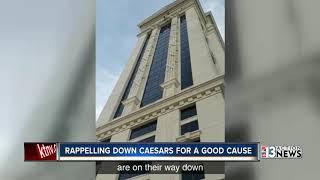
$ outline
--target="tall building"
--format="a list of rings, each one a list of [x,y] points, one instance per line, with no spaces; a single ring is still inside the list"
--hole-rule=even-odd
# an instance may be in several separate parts
[[[176,0],[153,14],[138,25],[140,31],[136,45],[131,54],[128,62],[120,76],[97,122],[96,134],[99,141],[126,142],[224,142],[225,136],[224,95],[224,69],[225,63],[224,44],[211,12],[205,13],[198,0]],[[169,174],[163,175],[146,173],[137,175],[98,174],[97,179],[115,180],[120,179],[155,180],[159,179],[182,180],[196,180],[201,179],[212,180],[224,179],[224,174],[205,174],[199,175]]]

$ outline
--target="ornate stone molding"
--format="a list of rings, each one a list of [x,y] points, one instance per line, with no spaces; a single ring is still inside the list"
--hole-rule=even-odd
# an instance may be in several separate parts
[[[132,86],[130,90],[130,92],[128,96],[129,98],[132,97],[136,96],[138,92],[140,84],[141,84],[142,78],[146,68],[147,68],[148,62],[150,58],[152,50],[155,46],[157,34],[159,33],[157,29],[155,29],[150,36],[150,39],[145,49],[145,51],[142,57],[141,63],[138,70],[136,75]]]
[[[171,27],[169,43],[168,49],[167,60],[165,75],[165,80],[162,86],[164,91],[164,97],[166,97],[174,95],[177,91],[178,86],[177,85],[179,84],[178,79],[178,52],[178,16],[173,16],[171,22]]]
[[[181,14],[182,13],[191,7],[196,7],[198,13],[201,21],[205,22],[206,21],[205,16],[205,14],[201,8],[201,6],[198,0],[177,0],[172,3],[164,7],[149,17],[148,16],[145,20],[138,24],[138,25],[142,31],[143,31],[150,28],[152,25],[157,24],[163,20],[163,18],[166,18],[174,16],[177,14]]]
[[[163,98],[166,98],[172,96],[178,92],[179,84],[180,84],[177,79],[178,78],[176,78],[166,81],[160,85],[163,90]]]
[[[125,107],[124,112],[122,113],[127,114],[135,110],[137,110],[135,109],[139,106],[140,102],[139,100],[136,96],[132,96],[134,97],[131,97],[123,101],[122,102],[122,103]]]
[[[222,93],[222,89],[224,85],[224,75],[221,75],[216,77],[216,78],[196,86],[188,88],[173,96],[166,98],[137,110],[129,114],[116,119],[101,126],[97,128],[96,134],[99,139],[103,139],[112,136],[112,135],[128,129],[138,125],[139,124],[148,122],[153,120],[160,116],[198,101],[214,95],[218,93]]]
[[[200,138],[201,132],[201,130],[196,130],[198,131],[189,132],[181,136],[180,136],[177,138],[176,139],[177,142],[183,142],[195,139]]]
[[[151,58],[156,45],[158,34],[159,36],[159,29],[155,28],[152,32],[150,36],[148,44],[147,44],[139,66],[138,70],[134,79],[128,96],[128,100],[130,99],[134,99],[136,101],[129,101],[128,102],[123,105],[125,105],[124,110],[124,115],[128,114],[134,110],[139,106],[140,102],[139,91],[140,93],[142,84],[147,70],[150,65]]]
[[[178,19],[177,17],[173,17],[171,23],[171,29],[169,42],[168,53],[168,58],[166,68],[166,72],[165,81],[170,81],[168,80],[176,79],[177,75],[177,69],[178,51],[177,43],[178,29]]]
[[[178,79],[173,79],[166,81],[160,85],[163,89],[170,87],[168,86],[173,86],[177,88],[179,85],[180,83],[176,80]]]

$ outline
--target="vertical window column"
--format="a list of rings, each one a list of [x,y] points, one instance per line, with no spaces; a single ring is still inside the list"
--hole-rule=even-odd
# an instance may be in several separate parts
[[[139,55],[135,66],[134,67],[133,71],[129,80],[126,88],[123,95],[122,96],[121,101],[118,106],[118,107],[114,116],[114,118],[120,117],[122,115],[124,108],[124,106],[122,102],[123,101],[127,99],[130,91],[131,87],[133,84],[134,79],[138,71],[138,69],[140,65],[144,51],[149,40],[150,35],[147,35],[145,42]]]
[[[170,33],[170,29],[171,25],[169,24],[161,28],[160,31],[157,43],[152,62],[148,76],[144,92],[140,106],[142,107],[154,102],[162,98],[163,93],[162,89],[160,85],[164,82],[166,67],[169,39]]]
[[[168,54],[166,68],[165,81],[161,86],[163,89],[163,95],[164,97],[168,97],[174,95],[177,91],[177,89],[179,85],[178,76],[177,78],[178,67],[177,65],[178,63],[178,18],[177,16],[172,18],[171,23],[171,27],[169,43]]]
[[[127,99],[122,102],[124,105],[123,115],[129,114],[130,113],[139,108],[140,102],[141,96],[142,98],[142,93],[144,85],[145,78],[143,77],[147,76],[147,72],[150,66],[150,63],[152,55],[156,45],[157,38],[159,33],[159,30],[160,29],[156,28],[152,30],[149,40],[146,46],[143,54],[140,58],[141,60],[140,65],[138,69],[134,79]]]
[[[180,134],[183,135],[187,133],[192,132],[199,130],[199,127],[197,117],[197,112],[195,104],[194,106],[189,107],[182,110],[180,112],[181,127]]]
[[[188,87],[193,85],[192,72],[191,66],[190,55],[189,44],[187,26],[186,17],[184,14],[181,18],[180,16],[180,47],[181,67],[181,88],[182,90]]]
[[[217,70],[211,55],[210,50],[206,41],[206,36],[204,31],[202,27],[201,18],[194,7],[187,9],[185,15],[188,37],[190,53],[190,58],[192,70],[193,85],[197,85],[206,82],[215,78],[218,74]]]

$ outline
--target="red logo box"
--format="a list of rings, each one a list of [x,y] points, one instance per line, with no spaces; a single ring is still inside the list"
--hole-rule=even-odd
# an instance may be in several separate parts
[[[56,161],[57,159],[57,144],[55,143],[24,143],[24,160],[27,161]]]

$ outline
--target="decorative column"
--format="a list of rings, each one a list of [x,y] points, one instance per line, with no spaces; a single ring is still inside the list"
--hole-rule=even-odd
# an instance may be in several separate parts
[[[180,110],[176,110],[172,111],[163,115],[159,116],[157,122],[157,127],[156,131],[155,142],[176,142],[176,139],[179,137],[180,133]],[[180,174],[166,174],[159,176],[159,174],[150,174],[150,179],[155,180],[161,180],[165,179],[172,180],[180,180]]]
[[[219,33],[218,29],[215,29],[213,24],[211,23],[210,24],[207,28],[208,28],[207,38],[208,40],[208,45],[215,59],[217,69],[219,74],[225,74],[225,53],[224,44],[223,40],[220,40]]]
[[[173,111],[172,111],[163,115],[159,116],[157,122],[157,126],[155,140],[157,142],[176,142],[176,140],[180,135],[180,110],[178,109]]]
[[[144,89],[143,84],[146,75],[150,65],[151,59],[153,56],[153,54],[156,44],[159,33],[159,28],[154,28],[150,36],[149,41],[143,54],[141,62],[139,67],[132,85],[127,99],[121,103],[125,104],[124,105],[124,108],[123,115],[129,114],[131,112],[139,108],[140,103],[141,101],[142,95],[141,91]]]
[[[225,103],[223,95],[220,87],[216,87],[215,91],[219,93],[196,102],[197,110],[197,114],[199,126],[199,130],[201,131],[201,141],[206,142],[224,142],[225,140],[225,106],[224,108]]]
[[[178,17],[175,15],[172,19],[171,23],[171,27],[169,43],[167,61],[166,67],[166,71],[164,83],[160,84],[163,89],[163,98],[168,97],[173,95],[176,94],[177,90],[179,86],[178,76],[177,71],[178,73],[178,36]]]
[[[135,46],[130,55],[128,62],[125,67],[120,76],[106,104],[101,113],[97,122],[97,125],[100,126],[104,124],[109,121],[113,120],[113,116],[118,106],[119,102],[121,100],[124,89],[125,90],[127,82],[130,77],[130,73],[131,71],[134,67],[136,61],[135,61],[138,57],[140,49],[142,49],[146,36],[142,34],[141,36],[138,36],[138,40]]]
[[[193,80],[194,85],[197,85],[215,78],[218,74],[217,69],[216,71],[216,66],[213,61],[209,48],[207,44],[205,35],[200,21],[199,16],[194,6],[186,11],[186,18],[188,34],[189,46]]]

